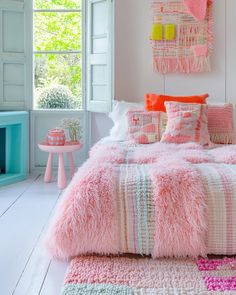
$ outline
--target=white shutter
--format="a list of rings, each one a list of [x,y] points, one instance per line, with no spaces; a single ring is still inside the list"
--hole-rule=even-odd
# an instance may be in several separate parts
[[[21,110],[25,109],[29,106],[28,102],[32,99],[31,91],[32,87],[32,48],[32,40],[31,36],[32,30],[32,26],[30,26],[32,10],[32,1],[26,0],[17,1],[1,0],[0,3],[0,110]]]
[[[87,0],[87,28],[86,32],[87,38],[86,47],[87,45],[86,56],[86,82],[87,110],[94,112],[108,112],[111,110],[113,95],[113,40],[112,36],[113,30],[113,0]]]

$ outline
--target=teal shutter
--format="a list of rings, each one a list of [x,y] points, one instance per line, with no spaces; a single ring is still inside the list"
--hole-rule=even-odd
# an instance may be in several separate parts
[[[32,98],[32,82],[33,78],[32,73],[32,40],[31,36],[32,32],[31,16],[32,12],[32,6],[31,1],[24,0],[26,2],[18,1],[1,0],[0,3],[0,110],[21,110],[26,109],[30,106]]]
[[[111,110],[113,95],[113,37],[113,0],[88,0],[86,10],[87,8],[86,53],[86,82],[87,110],[94,112],[108,112]]]

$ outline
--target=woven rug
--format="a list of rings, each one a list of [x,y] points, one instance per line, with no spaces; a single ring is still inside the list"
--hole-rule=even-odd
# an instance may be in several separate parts
[[[62,295],[93,294],[103,294],[107,295],[118,294],[126,295],[131,294],[190,295],[227,294],[236,294],[236,259],[232,258],[218,259],[208,260],[210,259],[188,260],[164,259],[135,258],[117,257],[79,257],[72,260],[70,264],[66,275]]]

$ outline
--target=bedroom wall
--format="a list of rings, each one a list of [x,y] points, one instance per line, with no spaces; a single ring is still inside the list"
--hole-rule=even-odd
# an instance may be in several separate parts
[[[214,0],[214,34],[215,38],[214,51],[212,59],[212,70],[210,73],[186,75],[182,74],[178,75],[174,74],[162,75],[154,73],[152,69],[152,54],[149,42],[149,38],[151,23],[151,10],[150,8],[151,0],[116,0],[116,7],[115,38],[116,42],[115,49],[115,98],[119,100],[136,101],[142,101],[144,93],[149,92],[159,92],[178,95],[189,95],[195,93],[209,93],[211,101],[218,102],[227,101],[236,103],[236,36],[235,32],[236,0]],[[111,121],[106,115],[100,114],[92,114],[92,134],[91,139],[92,143],[109,134],[109,130],[112,125]]]

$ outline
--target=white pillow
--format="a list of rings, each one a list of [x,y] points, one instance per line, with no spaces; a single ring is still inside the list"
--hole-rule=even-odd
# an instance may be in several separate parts
[[[113,128],[110,131],[110,136],[118,140],[128,140],[128,119],[126,115],[128,111],[133,110],[144,110],[144,104],[142,103],[134,103],[122,101],[115,101],[115,105],[112,112],[108,114],[110,115],[109,116],[112,120],[114,124]]]

